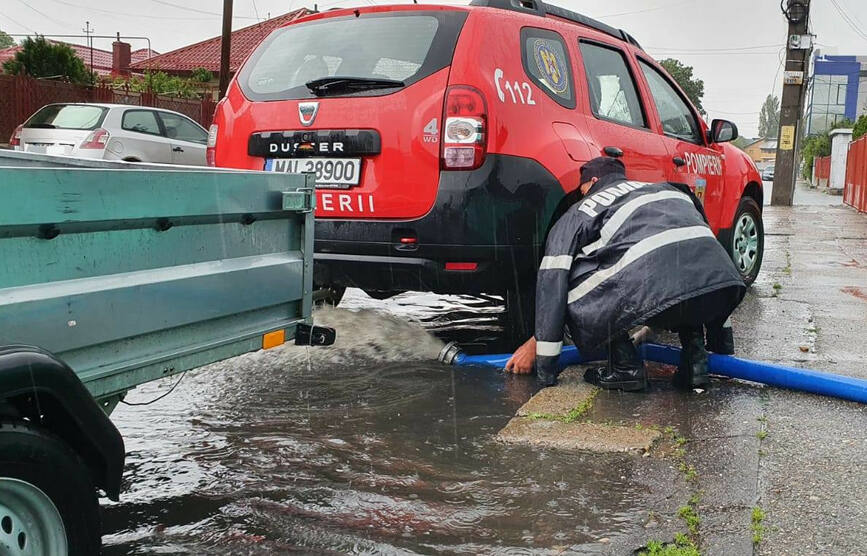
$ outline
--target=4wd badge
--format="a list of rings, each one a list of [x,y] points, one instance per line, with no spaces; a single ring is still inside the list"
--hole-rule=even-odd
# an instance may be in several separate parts
[[[298,104],[300,122],[303,126],[308,127],[312,125],[318,112],[319,102],[303,102]]]

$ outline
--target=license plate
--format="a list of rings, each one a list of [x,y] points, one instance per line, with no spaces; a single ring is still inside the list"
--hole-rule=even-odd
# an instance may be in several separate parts
[[[347,159],[325,158],[297,158],[293,159],[266,159],[264,171],[296,173],[313,173],[316,177],[316,185],[325,188],[347,188],[354,185],[358,185],[360,181],[361,158]]]

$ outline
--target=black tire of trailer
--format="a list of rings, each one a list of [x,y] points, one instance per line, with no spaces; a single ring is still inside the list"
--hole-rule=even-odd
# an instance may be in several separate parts
[[[85,464],[75,451],[64,442],[50,433],[23,421],[2,421],[0,425],[0,477],[14,478],[37,487],[51,499],[62,518],[66,534],[69,556],[92,556],[100,553],[101,539],[101,520],[97,493]]]
[[[731,229],[721,238],[724,247],[735,264],[745,283],[748,287],[752,285],[758,276],[763,261],[764,241],[764,232],[761,209],[756,200],[747,196],[743,196],[736,210]],[[738,225],[743,217],[749,218],[754,223],[756,235],[757,246],[755,260],[751,267],[746,271],[742,270],[737,262],[736,252],[740,241],[743,241],[743,237],[738,238]]]

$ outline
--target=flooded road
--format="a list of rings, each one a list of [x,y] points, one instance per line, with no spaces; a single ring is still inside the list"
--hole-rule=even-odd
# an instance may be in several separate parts
[[[379,302],[353,291],[339,308],[317,312],[317,323],[338,327],[338,345],[328,348],[285,347],[244,356],[189,373],[171,395],[149,406],[120,406],[112,416],[128,446],[124,488],[121,503],[104,503],[104,554],[256,554],[297,552],[346,553],[522,553],[597,552],[612,538],[643,519],[636,508],[647,507],[650,491],[636,475],[636,457],[568,454],[497,443],[493,437],[535,390],[531,378],[506,376],[493,371],[447,367],[434,361],[442,343],[414,320],[444,339],[460,339],[481,348],[497,336],[500,307],[486,299],[409,294]],[[146,402],[165,392],[175,381],[150,384],[130,394],[128,402]]]

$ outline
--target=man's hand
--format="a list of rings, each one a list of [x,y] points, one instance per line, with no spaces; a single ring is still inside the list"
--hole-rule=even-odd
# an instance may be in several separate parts
[[[533,336],[521,346],[514,353],[507,363],[505,369],[506,372],[510,372],[516,374],[530,374],[533,370],[536,354],[536,341]]]

